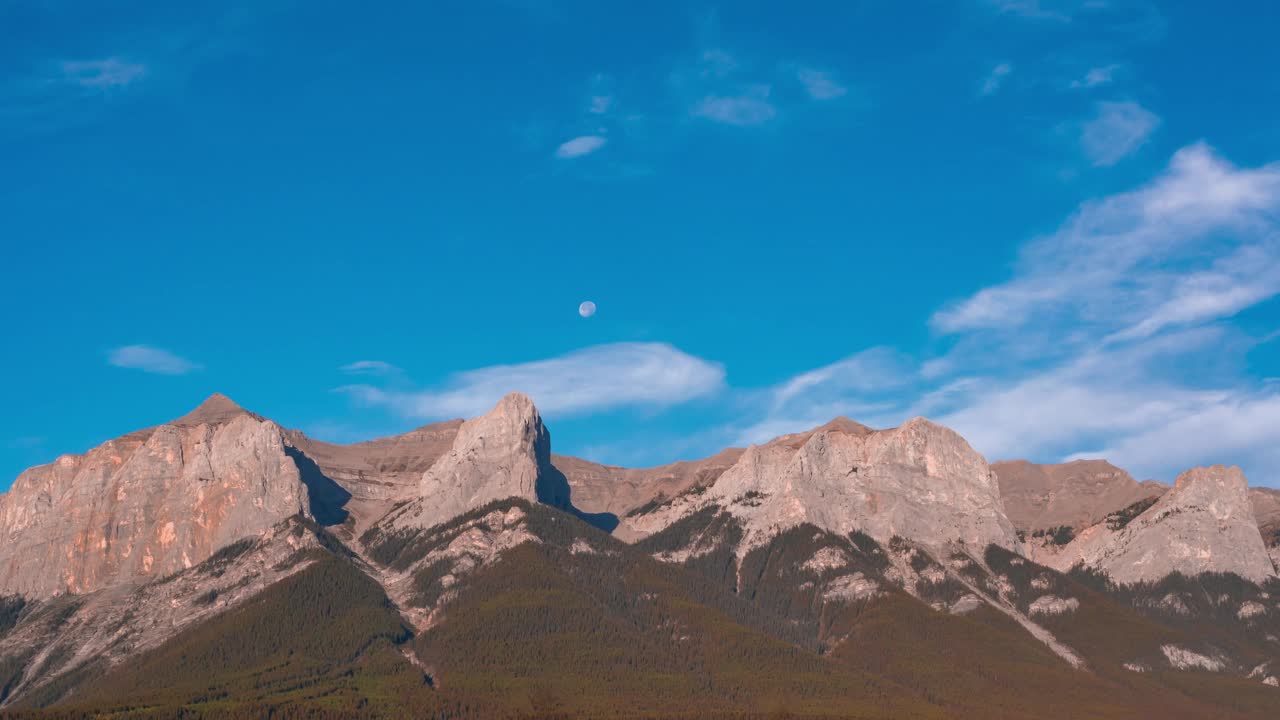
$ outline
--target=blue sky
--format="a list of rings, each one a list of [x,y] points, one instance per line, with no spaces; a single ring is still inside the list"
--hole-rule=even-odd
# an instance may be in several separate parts
[[[615,3],[520,0],[394,4],[9,2],[0,5],[0,286],[6,352],[0,360],[0,490],[25,467],[182,414],[212,392],[323,439],[348,442],[485,410],[506,390],[526,390],[544,411],[557,450],[628,466],[662,463],[815,425],[841,413],[880,427],[922,414],[957,428],[990,459],[1104,456],[1142,476],[1170,480],[1183,468],[1213,462],[1242,464],[1254,484],[1280,485],[1280,84],[1280,8],[1274,3],[1160,3],[1117,0],[957,0],[929,2]],[[576,312],[585,299],[599,306],[589,319]]]

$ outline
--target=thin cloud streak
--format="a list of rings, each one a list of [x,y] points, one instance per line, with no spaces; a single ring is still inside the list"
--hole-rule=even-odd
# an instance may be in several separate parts
[[[772,89],[767,85],[759,85],[749,89],[746,93],[731,96],[709,95],[698,102],[691,111],[694,116],[703,118],[719,123],[737,126],[750,126],[763,124],[773,119],[777,114],[776,107],[768,100]]]
[[[586,135],[574,138],[561,144],[556,151],[556,157],[563,159],[572,159],[589,155],[601,149],[607,142],[606,138],[598,135]]]
[[[630,407],[664,408],[713,394],[724,388],[725,372],[721,365],[690,355],[665,343],[616,343],[585,348],[555,358],[519,364],[493,366],[460,373],[450,378],[442,388],[418,391],[401,391],[366,385],[351,385],[336,389],[362,404],[387,408],[404,416],[419,419],[443,419],[478,416],[492,407],[504,395],[515,390],[528,394],[543,413],[565,417]]]
[[[142,63],[128,62],[116,57],[105,58],[107,59],[82,61],[64,61],[61,65],[63,81],[86,88],[97,88],[101,89],[126,86],[141,79],[146,74],[146,68]]]
[[[997,92],[1002,86],[1007,78],[1013,71],[1013,66],[1008,63],[1000,63],[993,68],[984,80],[979,91],[980,95],[985,96],[990,96]]]
[[[113,366],[128,369],[134,369],[153,374],[170,375],[183,375],[201,369],[200,365],[164,349],[143,345],[130,345],[113,349],[108,354],[108,363]]]
[[[1085,153],[1096,167],[1105,167],[1114,165],[1140,148],[1160,124],[1160,118],[1137,103],[1127,102],[1099,102],[1094,117],[1082,127],[1081,145]]]
[[[355,375],[365,375],[382,376],[396,374],[400,372],[400,368],[390,363],[379,360],[361,360],[343,366],[339,369],[345,373]]]
[[[829,100],[838,98],[846,95],[848,91],[847,87],[837,82],[831,73],[811,68],[802,68],[797,71],[797,78],[800,82],[811,99],[818,100]]]
[[[1280,162],[1255,168],[1237,168],[1203,142],[1179,149],[1162,173],[1136,189],[1084,203],[1054,234],[1028,242],[1011,278],[937,311],[929,322],[951,348],[941,356],[914,359],[879,347],[756,392],[746,420],[725,430],[748,442],[814,426],[842,413],[873,426],[893,426],[915,415],[926,415],[957,430],[990,459],[1026,458],[1045,461],[1102,456],[1142,477],[1170,478],[1189,466],[1222,461],[1243,465],[1254,483],[1275,484],[1280,475],[1280,449],[1273,431],[1280,423],[1280,386],[1242,375],[1246,353],[1274,338],[1249,336],[1231,325],[1233,315],[1280,296]]]

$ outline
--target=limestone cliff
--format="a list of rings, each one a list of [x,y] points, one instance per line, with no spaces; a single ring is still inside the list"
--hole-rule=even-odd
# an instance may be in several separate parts
[[[290,515],[308,513],[308,493],[293,459],[287,454],[280,426],[243,410],[226,397],[216,394],[193,412],[172,422],[112,440],[82,455],[68,455],[20,474],[9,492],[0,497],[0,593],[44,597],[63,592],[83,593],[117,583],[162,577],[197,564],[222,547],[241,538],[257,535]]]
[[[503,398],[491,412],[461,424],[449,451],[439,458],[421,477],[416,498],[392,511],[376,525],[385,531],[432,527],[495,500],[517,497],[564,507],[568,505],[568,488],[562,475],[555,471],[550,460],[550,438],[532,401],[524,394],[512,393]]]
[[[752,446],[704,492],[688,493],[661,507],[623,519],[622,536],[644,537],[708,505],[719,505],[737,516],[747,530],[746,545],[762,542],[777,532],[807,522],[839,534],[859,530],[883,541],[897,535],[935,546],[957,539],[979,549],[993,543],[1010,548],[1021,547],[1014,528],[1004,511],[997,482],[984,459],[955,432],[919,417],[890,430],[875,431],[842,418],[808,433],[784,436],[761,446]]]
[[[1065,570],[1078,563],[1105,571],[1119,583],[1158,580],[1175,571],[1188,575],[1210,572],[1231,572],[1257,583],[1276,574],[1251,507],[1247,482],[1240,468],[1216,465],[1188,470],[1179,476],[1173,488],[1148,509],[1123,525],[1113,521],[1104,521],[1084,530],[1051,561],[1054,566]]]

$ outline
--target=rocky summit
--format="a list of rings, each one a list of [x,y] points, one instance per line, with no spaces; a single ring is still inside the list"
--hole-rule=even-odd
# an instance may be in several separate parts
[[[992,465],[956,432],[921,417],[878,430],[845,418],[749,447],[653,468],[626,469],[552,453],[551,436],[531,398],[513,392],[480,417],[432,424],[391,437],[346,445],[318,441],[244,409],[218,394],[180,418],[23,472],[0,503],[0,712],[19,717],[139,716],[257,717],[282,711],[304,717],[612,717],[621,702],[642,717],[750,717],[762,707],[846,717],[986,718],[994,702],[1008,718],[1144,716],[1270,718],[1280,711],[1280,579],[1276,579],[1280,493],[1250,486],[1238,467],[1189,469],[1169,488],[1096,459],[1048,466],[1013,460]],[[1045,692],[1074,698],[1070,708],[1043,704]]]
[[[1276,575],[1276,571],[1262,538],[1249,496],[1247,481],[1239,467],[1215,466],[1187,470],[1179,476],[1171,490],[1134,518],[1099,523],[1084,530],[1064,548],[1053,564],[1063,570],[1079,564],[1102,570],[1118,582],[1157,581],[1175,572],[1191,576],[1206,572],[1229,572],[1258,583]]]
[[[919,417],[890,430],[877,431],[841,418],[811,432],[785,436],[763,445],[752,447],[701,492],[684,494],[662,509],[624,520],[621,530],[628,537],[647,536],[712,503],[727,508],[747,526],[746,547],[757,545],[784,530],[806,523],[841,534],[857,530],[884,541],[900,535],[935,547],[957,539],[979,549],[994,544],[1013,549],[1021,545],[1013,525],[1005,513],[999,487],[986,461],[955,432]]]
[[[64,455],[52,463],[25,471],[0,499],[0,593],[42,598],[61,593],[84,593],[117,583],[143,582],[189,568],[237,539],[258,535],[289,516],[309,513],[308,490],[276,424],[241,409],[225,396],[214,395],[192,412],[176,420],[112,440],[82,455]]]

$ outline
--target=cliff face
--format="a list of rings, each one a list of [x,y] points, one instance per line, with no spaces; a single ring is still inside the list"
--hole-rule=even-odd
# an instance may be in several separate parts
[[[564,506],[568,504],[568,488],[562,476],[553,469],[550,458],[550,438],[532,401],[522,394],[513,393],[503,398],[491,412],[461,424],[449,450],[427,469],[418,483],[416,497],[393,510],[376,525],[385,530],[426,529],[496,500],[514,497]]]
[[[1280,489],[1259,487],[1249,489],[1250,502],[1261,533],[1274,565],[1280,572]]]
[[[293,459],[287,454],[280,427],[243,410],[223,396],[214,396],[192,413],[173,422],[110,441],[82,455],[61,457],[55,463],[26,470],[0,500],[0,593],[44,597],[61,592],[83,593],[116,583],[162,577],[200,562],[218,549],[238,539],[259,534],[286,517],[308,511],[308,493]]]
[[[992,543],[1010,548],[1020,547],[1015,529],[1005,514],[996,481],[984,459],[955,432],[919,417],[890,430],[875,431],[842,418],[811,432],[785,436],[749,449],[704,492],[687,494],[657,510],[623,519],[624,535],[642,538],[710,504],[725,508],[741,520],[747,531],[747,545],[759,543],[781,530],[807,522],[832,532],[847,533],[857,529],[883,541],[896,535],[937,546],[956,539],[981,549]]]
[[[1053,559],[1052,564],[1059,569],[1067,569],[1078,563],[1103,570],[1120,583],[1158,580],[1174,572],[1191,575],[1207,572],[1231,572],[1257,583],[1276,574],[1251,506],[1247,481],[1239,468],[1217,465],[1188,470],[1179,476],[1173,488],[1148,509],[1122,526],[1117,523],[1104,521],[1084,530]]]

